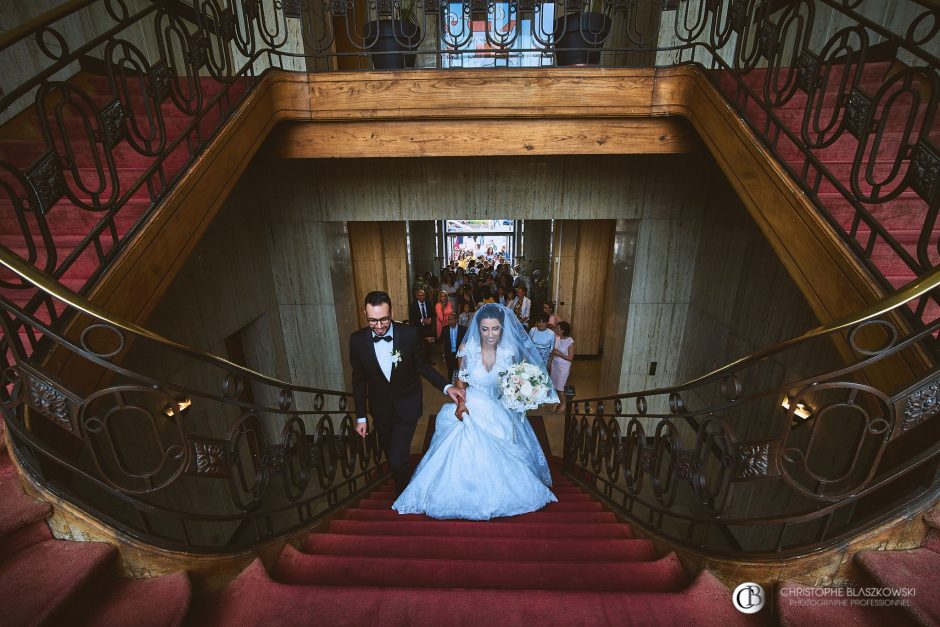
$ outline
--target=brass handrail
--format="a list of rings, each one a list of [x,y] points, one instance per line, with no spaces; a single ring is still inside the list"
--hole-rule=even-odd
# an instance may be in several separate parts
[[[301,392],[347,396],[349,392],[303,386],[279,380],[218,356],[198,350],[165,337],[138,325],[111,314],[72,291],[24,261],[4,246],[0,245],[0,265],[46,294],[76,310],[119,329],[176,351],[248,377],[271,386]]]

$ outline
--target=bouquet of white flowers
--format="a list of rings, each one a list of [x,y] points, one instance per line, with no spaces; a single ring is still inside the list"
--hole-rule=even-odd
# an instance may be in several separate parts
[[[553,389],[552,384],[544,369],[538,366],[523,361],[512,365],[505,371],[499,372],[500,380],[499,386],[502,402],[507,409],[518,412],[536,408],[541,404],[548,402]]]

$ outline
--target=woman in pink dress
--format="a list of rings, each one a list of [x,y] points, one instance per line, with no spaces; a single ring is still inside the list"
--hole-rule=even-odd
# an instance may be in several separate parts
[[[449,295],[443,289],[438,296],[438,301],[435,306],[437,337],[439,337],[444,327],[448,325],[448,319],[450,315],[454,310],[450,302]]]
[[[558,394],[560,402],[557,411],[564,412],[566,407],[566,399],[564,395],[564,389],[570,373],[571,364],[574,357],[574,340],[571,336],[571,328],[569,322],[559,321],[555,329],[556,337],[550,365],[550,377]]]

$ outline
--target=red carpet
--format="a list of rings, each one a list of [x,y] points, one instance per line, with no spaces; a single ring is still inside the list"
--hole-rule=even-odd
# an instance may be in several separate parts
[[[16,193],[25,195],[20,184],[15,183],[12,174],[0,170],[0,243],[44,270],[59,273],[60,281],[74,291],[82,291],[102,263],[96,254],[96,245],[105,257],[124,244],[129,233],[154,205],[152,197],[165,192],[170,181],[182,171],[192,152],[198,152],[216,130],[222,115],[217,105],[212,108],[197,122],[195,117],[181,112],[168,97],[160,106],[164,124],[164,144],[170,152],[161,165],[117,212],[82,209],[65,195],[49,209],[43,219],[31,212],[24,214],[25,225],[21,225],[13,209],[13,201],[5,190],[3,183],[9,184]],[[103,142],[88,143],[81,118],[73,115],[65,119],[64,128],[53,127],[53,141],[61,158],[67,141],[73,153],[74,168],[64,167],[65,186],[82,201],[88,202],[95,197],[108,208],[142,179],[147,168],[157,163],[157,159],[134,150],[126,136],[111,148],[115,172],[110,174]],[[0,159],[9,162],[24,172],[28,171],[47,150],[42,134],[39,117],[33,107],[0,127]],[[88,94],[95,106],[102,108],[116,99],[105,77],[80,74],[69,80]],[[121,104],[127,109],[144,115],[144,94],[132,92]],[[213,79],[201,79],[205,106],[223,87]],[[21,305],[32,295],[31,290],[0,289],[3,295]],[[161,137],[160,131],[142,123],[137,128],[141,134]],[[51,249],[43,240],[40,220],[45,222],[54,245]],[[82,249],[78,248],[84,238],[93,232],[98,232],[97,240]],[[244,94],[246,84],[241,80],[234,85],[233,99]],[[47,322],[50,316],[40,308],[38,317]],[[171,151],[168,145],[182,137],[183,141]],[[72,254],[78,255],[74,261],[65,261]],[[124,124],[125,135],[132,125]],[[30,243],[36,247],[31,258]]]
[[[268,572],[258,559],[232,583],[216,593],[190,601],[190,586],[185,572],[143,581],[117,578],[115,548],[102,543],[53,540],[45,521],[49,508],[25,495],[18,485],[5,451],[0,450],[0,512],[4,513],[0,547],[0,625],[60,624],[161,627],[181,624],[226,626],[353,625],[521,625],[768,625],[773,619],[768,610],[750,617],[733,610],[729,590],[706,571],[692,579],[673,554],[658,557],[650,540],[636,539],[629,525],[619,522],[585,492],[563,477],[558,479],[559,502],[539,512],[492,522],[439,521],[395,514],[374,520],[355,520],[365,514],[385,514],[387,485],[365,497],[320,533],[311,534],[299,550],[288,545]],[[940,575],[940,532],[935,530],[923,548],[910,551],[862,552],[854,557],[867,578],[857,586],[915,587],[910,607],[819,606],[798,603],[798,599],[810,597],[814,588],[786,581],[777,589],[776,616],[783,625],[835,625],[940,624],[940,607],[932,588]],[[940,513],[927,514],[928,525],[940,526]],[[565,516],[582,522],[562,522]]]
[[[193,623],[211,625],[452,625],[724,625],[755,624],[756,620],[734,611],[728,590],[706,571],[692,581],[674,554],[657,557],[651,542],[634,538],[633,531],[556,469],[558,503],[526,515],[486,522],[440,521],[417,515],[400,515],[389,509],[393,498],[390,484],[379,488],[330,523],[326,532],[312,534],[299,550],[288,546],[268,573],[257,560],[232,585],[198,602],[193,615]]]
[[[915,261],[917,242],[927,214],[928,204],[909,187],[896,198],[884,203],[861,203],[888,231]],[[869,245],[871,230],[864,222],[854,223],[855,211],[849,202],[828,179],[821,177],[818,196],[824,212],[831,216],[843,232],[858,242],[863,249]],[[870,165],[875,179],[889,181],[884,190],[893,189],[901,179],[890,176],[894,161],[893,155],[902,138],[906,117],[899,105],[882,122],[886,124],[878,154]],[[839,138],[831,146],[810,150],[847,190],[851,190],[851,166],[859,147],[859,140],[844,130]],[[913,280],[916,275],[885,242],[880,236],[872,244],[871,255],[872,263],[892,287],[897,288]],[[797,88],[793,97],[783,105],[772,110],[786,128],[800,138],[808,95]],[[891,69],[888,63],[872,63],[866,65],[857,88],[871,99],[885,81],[886,75]],[[842,68],[835,65],[829,80],[829,89],[818,119],[821,127],[834,117],[837,129],[845,116],[844,108],[835,113],[834,107],[836,87],[841,79]],[[805,156],[781,131],[775,150],[781,159],[798,173],[804,172]],[[767,133],[768,115],[749,98],[743,116],[751,127]],[[744,83],[763,98],[766,70],[756,69],[743,76]],[[719,87],[729,100],[735,100],[736,84],[728,74],[720,74]],[[930,264],[940,264],[936,244],[940,236],[940,227],[934,227],[930,240]],[[869,166],[867,152],[859,180],[859,188],[864,193],[870,193],[873,187],[864,181],[864,171]],[[915,119],[913,135],[908,142],[916,141],[923,119],[922,113]],[[924,318],[929,321],[935,318],[940,310],[931,303]],[[902,160],[901,173],[907,172],[909,160],[909,154]],[[810,167],[807,180],[811,185],[815,180],[815,170]],[[771,124],[769,133],[773,136],[775,127]]]
[[[150,627],[180,626],[189,610],[190,586],[187,574],[181,573],[145,580],[120,579],[117,575],[116,548],[106,543],[61,541],[53,539],[45,519],[50,513],[50,507],[29,497],[21,489],[6,451],[0,448],[0,609],[0,626],[17,626],[51,624]]]

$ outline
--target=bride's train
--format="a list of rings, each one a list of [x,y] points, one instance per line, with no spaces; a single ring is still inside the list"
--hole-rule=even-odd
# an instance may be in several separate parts
[[[410,483],[391,507],[401,513],[420,513],[440,519],[486,520],[532,512],[558,500],[549,488],[552,482],[546,458],[527,419],[506,409],[498,398],[498,374],[513,358],[507,351],[499,351],[496,365],[488,372],[477,355],[464,357],[473,364],[460,374],[469,384],[466,403],[469,411],[462,422],[456,418],[454,404],[444,405],[436,419],[435,432],[429,449],[417,468]]]

